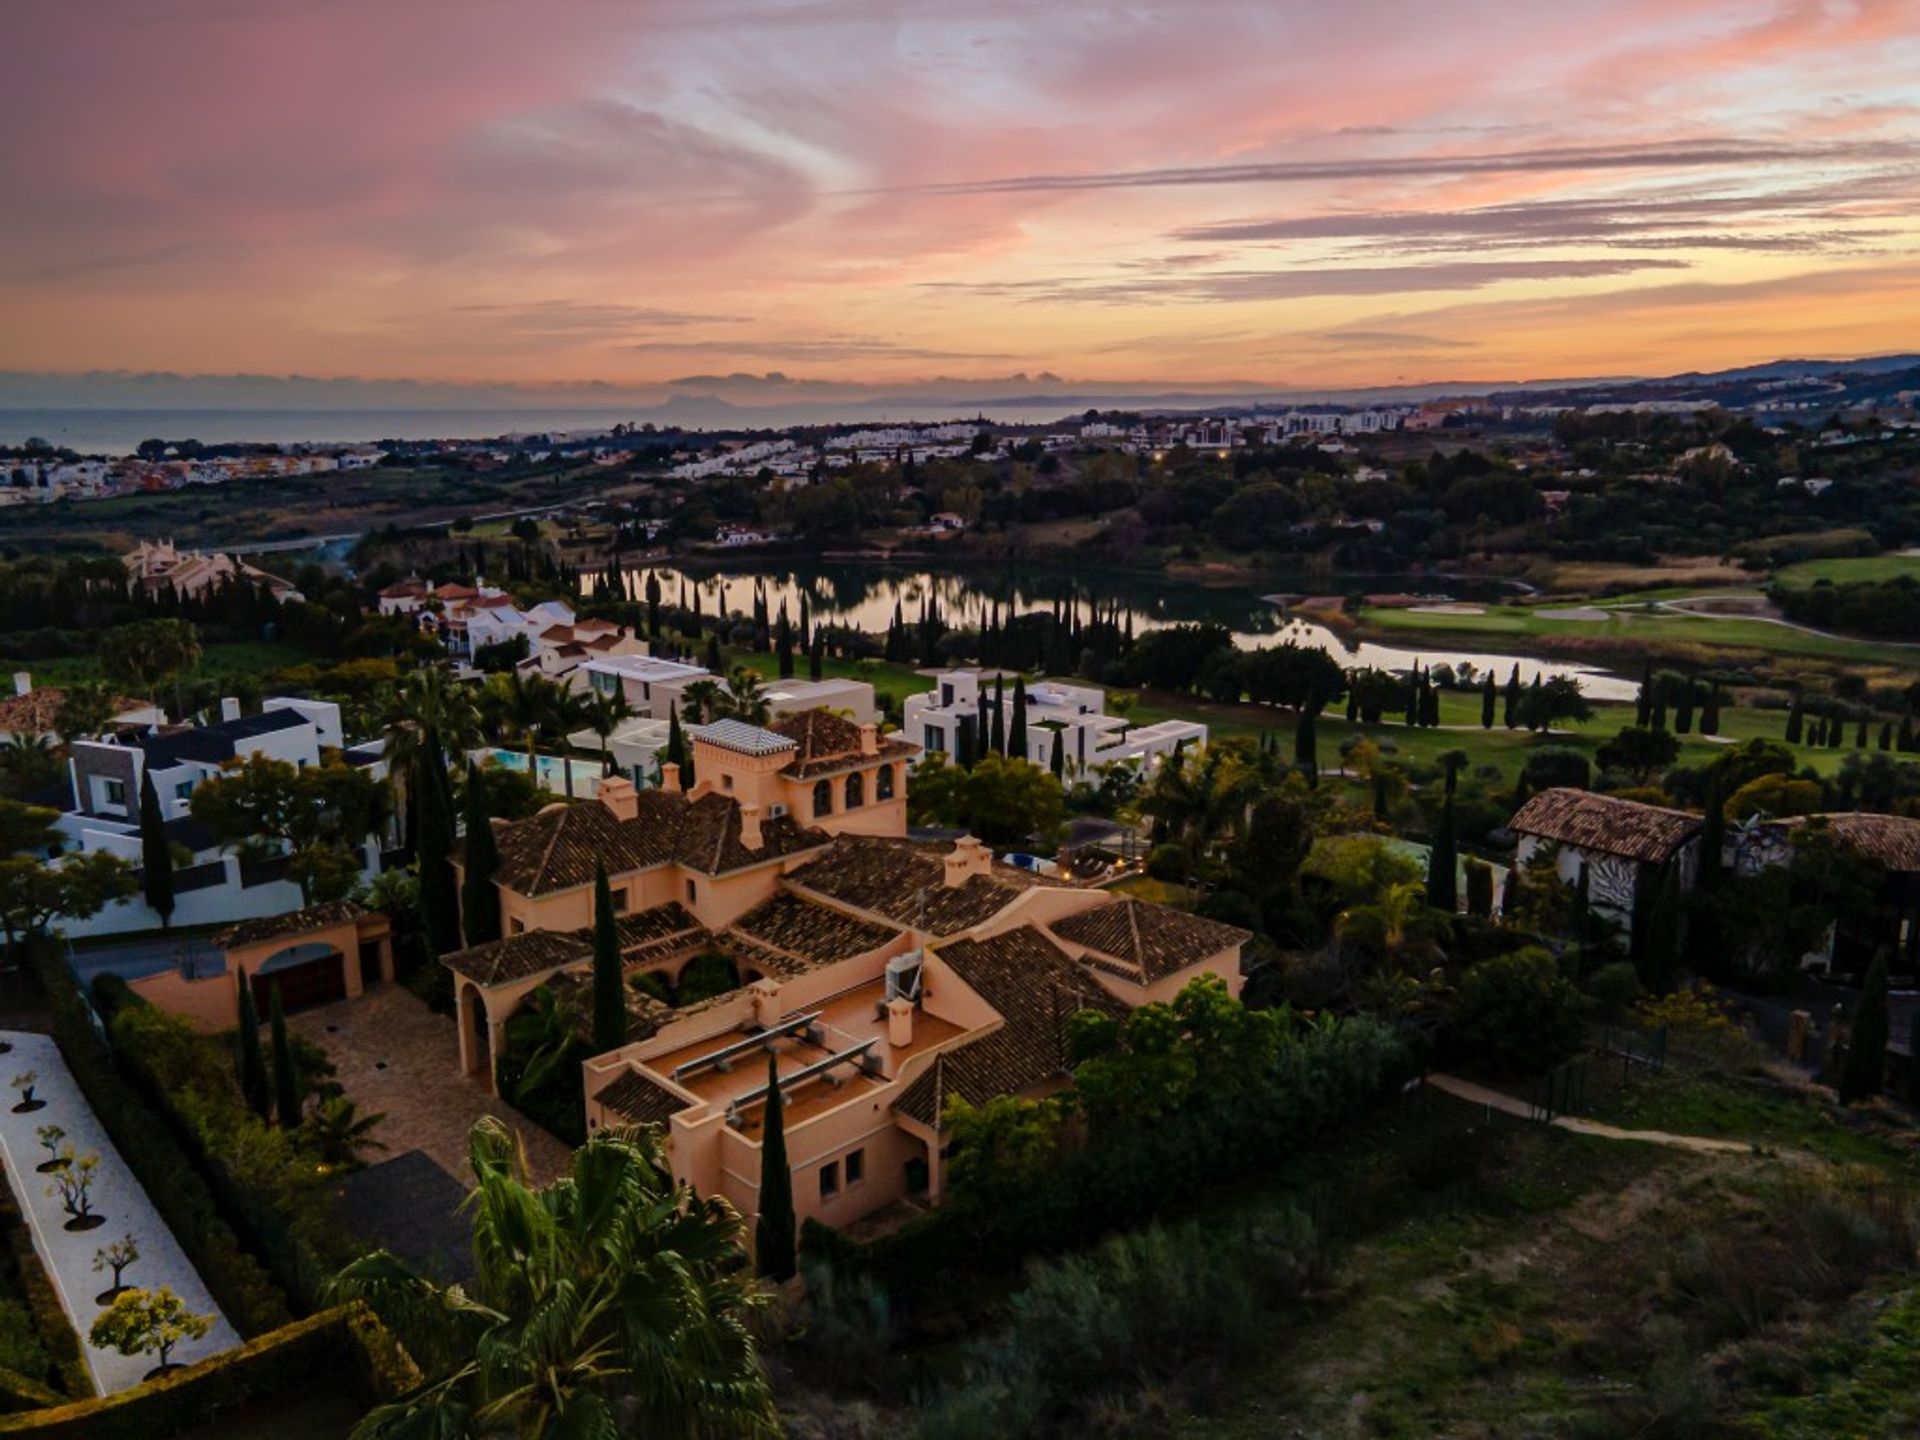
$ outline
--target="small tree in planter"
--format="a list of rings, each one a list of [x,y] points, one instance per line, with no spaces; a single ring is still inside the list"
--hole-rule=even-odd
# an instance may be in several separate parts
[[[63,1167],[68,1162],[61,1150],[61,1146],[67,1135],[62,1127],[51,1124],[37,1128],[36,1133],[40,1143],[48,1152],[50,1158],[36,1167],[39,1173],[50,1173]]]
[[[30,1070],[14,1076],[11,1082],[13,1088],[21,1092],[21,1100],[13,1108],[15,1113],[30,1113],[44,1107],[46,1103],[35,1098],[36,1072]]]
[[[132,1288],[123,1284],[123,1272],[141,1258],[135,1238],[129,1233],[120,1240],[96,1250],[92,1266],[94,1273],[111,1271],[112,1283],[110,1288],[96,1297],[96,1303],[110,1307],[121,1294]]]
[[[182,1367],[170,1362],[171,1352],[180,1341],[202,1339],[211,1328],[213,1316],[193,1314],[175,1293],[165,1286],[152,1290],[133,1288],[122,1291],[92,1325],[88,1336],[92,1344],[128,1356],[157,1352],[160,1364],[143,1378],[150,1380]]]
[[[66,1230],[78,1232],[94,1229],[106,1223],[106,1218],[91,1210],[90,1191],[99,1163],[98,1155],[77,1156],[70,1144],[63,1147],[58,1158],[64,1163],[54,1173],[54,1182],[47,1190],[48,1195],[58,1195],[71,1218],[65,1224]]]

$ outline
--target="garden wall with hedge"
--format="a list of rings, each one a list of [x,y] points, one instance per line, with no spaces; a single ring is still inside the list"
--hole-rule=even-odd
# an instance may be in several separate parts
[[[29,1435],[49,1440],[164,1440],[273,1395],[309,1387],[317,1380],[338,1378],[367,1407],[391,1399],[418,1383],[420,1375],[391,1336],[362,1306],[341,1306],[292,1323],[200,1363],[108,1397],[0,1417],[0,1435]]]

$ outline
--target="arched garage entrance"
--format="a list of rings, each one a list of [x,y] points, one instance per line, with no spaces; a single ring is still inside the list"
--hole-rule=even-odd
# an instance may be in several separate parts
[[[277,983],[284,1011],[290,1012],[345,999],[348,994],[344,955],[334,945],[319,940],[292,945],[277,951],[250,974],[256,1012],[264,1017],[268,1012],[272,990]]]

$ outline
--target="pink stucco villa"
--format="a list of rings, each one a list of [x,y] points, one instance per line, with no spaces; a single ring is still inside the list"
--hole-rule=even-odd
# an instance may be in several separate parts
[[[1066,1080],[1065,1023],[1080,1009],[1124,1010],[1173,995],[1198,973],[1219,974],[1237,994],[1245,930],[1001,864],[974,838],[920,844],[906,837],[906,762],[917,748],[821,712],[806,712],[763,729],[734,722],[694,728],[696,787],[683,793],[671,772],[659,789],[637,792],[624,780],[604,780],[597,798],[496,827],[503,939],[442,957],[455,976],[462,1070],[489,1078],[508,1017],[542,984],[580,1002],[588,983],[595,865],[608,869],[628,979],[629,1043],[585,1062],[588,1128],[633,1122],[662,1126],[676,1175],[755,1214],[770,1056],[778,1072],[798,1215],[844,1226],[908,1197],[937,1203],[942,1191],[943,1119],[949,1099],[1043,1093]],[[733,989],[677,1008],[663,1001],[694,961],[726,964]]]

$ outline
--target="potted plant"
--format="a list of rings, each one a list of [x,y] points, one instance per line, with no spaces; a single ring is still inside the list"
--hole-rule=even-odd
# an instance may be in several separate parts
[[[59,1158],[64,1162],[54,1173],[54,1183],[46,1189],[49,1196],[58,1194],[70,1218],[63,1227],[72,1232],[81,1232],[97,1228],[106,1223],[106,1218],[91,1210],[90,1191],[99,1163],[98,1154],[77,1157],[71,1144],[63,1147]]]
[[[194,1314],[167,1286],[151,1290],[133,1288],[122,1291],[94,1321],[88,1336],[93,1345],[129,1356],[157,1352],[159,1365],[143,1377],[147,1381],[184,1367],[171,1363],[170,1356],[175,1346],[183,1340],[202,1339],[211,1328],[213,1316]]]
[[[36,1166],[38,1173],[50,1173],[63,1167],[68,1162],[60,1147],[67,1134],[61,1126],[49,1124],[38,1128],[36,1134],[41,1144],[48,1152],[50,1158]]]
[[[44,1107],[46,1103],[35,1098],[36,1072],[30,1070],[16,1075],[11,1081],[12,1087],[21,1092],[21,1100],[13,1107],[14,1113],[30,1113]]]

